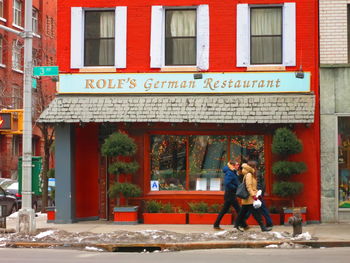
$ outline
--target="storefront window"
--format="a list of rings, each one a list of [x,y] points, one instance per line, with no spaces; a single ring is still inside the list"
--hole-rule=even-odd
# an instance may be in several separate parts
[[[339,117],[338,122],[338,165],[339,187],[339,208],[350,208],[350,117]]]
[[[151,180],[156,181],[159,185],[159,190],[185,190],[186,184],[186,136],[160,135],[156,135],[151,137]]]
[[[217,191],[222,189],[223,177],[222,169],[225,165],[227,161],[227,144],[228,140],[226,136],[189,136],[189,163],[190,183],[189,190],[208,190]]]
[[[222,170],[229,159],[240,161],[244,161],[253,160],[257,161],[259,172],[264,174],[265,170],[264,145],[264,136],[248,135],[235,136],[215,135],[190,135],[186,136],[178,135],[151,135],[151,161],[151,191],[178,190],[203,191],[219,191],[223,190],[223,179],[224,175]]]

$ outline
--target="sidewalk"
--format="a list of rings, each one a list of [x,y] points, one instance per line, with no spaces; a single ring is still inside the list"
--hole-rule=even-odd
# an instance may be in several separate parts
[[[292,226],[275,226],[271,232],[261,232],[258,226],[254,226],[249,230],[243,233],[233,230],[232,225],[224,225],[220,226],[227,231],[214,231],[211,225],[149,225],[145,224],[129,225],[117,225],[109,221],[87,221],[71,224],[61,224],[47,223],[45,213],[36,218],[36,228],[40,234],[35,237],[48,235],[48,231],[52,235],[53,231],[57,231],[62,236],[56,237],[44,238],[35,240],[33,237],[25,239],[22,237],[6,242],[6,246],[11,247],[47,247],[58,246],[83,247],[87,245],[97,247],[109,251],[116,251],[126,247],[132,247],[161,249],[175,249],[179,250],[188,249],[231,248],[236,247],[243,248],[254,247],[281,246],[285,243],[302,246],[321,247],[350,246],[350,223],[328,224],[311,224],[303,226],[303,236],[294,240],[292,236],[293,230]],[[7,230],[16,228],[17,217],[9,217],[7,220]],[[137,239],[128,241],[128,237],[138,235]],[[67,239],[68,234],[73,236]],[[149,239],[141,239],[146,236]],[[1,234],[0,236],[0,247],[1,245]],[[173,237],[178,236],[178,240]],[[150,237],[146,235],[154,235]]]

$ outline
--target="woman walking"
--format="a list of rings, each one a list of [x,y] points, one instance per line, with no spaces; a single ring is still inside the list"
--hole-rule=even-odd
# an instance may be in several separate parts
[[[241,210],[235,222],[235,228],[240,231],[244,231],[239,227],[245,225],[245,218],[248,211],[253,214],[254,219],[257,221],[262,231],[271,231],[272,228],[265,226],[262,219],[261,213],[259,209],[255,209],[253,206],[254,201],[258,200],[259,196],[258,195],[257,183],[256,168],[256,162],[249,162],[242,164],[242,172],[244,177],[243,180],[249,193],[249,197],[246,199],[242,199],[242,205]]]

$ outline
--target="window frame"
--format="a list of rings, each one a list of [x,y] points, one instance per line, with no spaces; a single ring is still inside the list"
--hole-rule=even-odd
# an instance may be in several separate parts
[[[250,65],[254,66],[258,66],[263,65],[261,66],[272,65],[282,65],[283,63],[283,19],[283,7],[279,5],[280,6],[274,6],[276,5],[270,6],[265,6],[261,5],[263,6],[250,6],[249,11],[249,39],[250,55],[249,53],[250,61]],[[281,25],[281,34],[279,35],[253,35],[252,31],[252,27],[251,23],[252,19],[252,11],[255,9],[280,9],[281,11],[281,15],[282,17],[280,27]],[[281,39],[281,62],[279,63],[252,63],[253,58],[252,51],[253,50],[252,43],[253,38],[257,37],[261,38],[266,37],[280,37]]]
[[[279,4],[249,4],[247,3],[237,4],[237,8],[236,25],[237,29],[236,34],[236,67],[244,67],[250,70],[259,70],[259,68],[266,70],[273,69],[285,69],[284,67],[290,66],[295,67],[296,65],[296,30],[297,26],[296,15],[296,9],[297,7],[296,2],[286,2]],[[256,7],[266,8],[279,7],[283,8],[282,9],[282,64],[251,64],[250,26],[250,9]]]
[[[265,173],[265,181],[266,191],[267,195],[272,192],[271,162],[271,152],[272,136],[269,134],[252,132],[248,131],[244,132],[238,131],[233,132],[231,131],[214,132],[204,131],[153,131],[151,132],[145,133],[144,138],[145,145],[144,164],[144,169],[143,173],[144,175],[145,195],[179,195],[186,195],[190,194],[201,195],[213,195],[222,194],[225,190],[214,191],[206,190],[208,191],[196,190],[167,190],[151,191],[150,185],[151,181],[151,156],[150,152],[151,142],[151,136],[158,135],[171,135],[186,136],[188,137],[192,135],[203,136],[209,135],[214,136],[223,135],[228,137],[228,142],[231,136],[245,136],[256,135],[263,136],[264,143]],[[189,180],[190,173],[189,175],[189,157],[188,148],[189,146],[187,142],[186,158],[187,162],[186,175],[186,188]],[[230,158],[230,144],[231,143],[227,143],[228,149],[227,157]]]
[[[162,56],[163,60],[162,63],[163,67],[196,67],[197,65],[197,44],[198,24],[198,11],[196,7],[165,7],[164,10],[164,16],[163,31],[164,29],[163,36],[164,36],[162,45],[163,47],[162,52]],[[170,11],[181,11],[190,11],[195,10],[196,14],[195,29],[195,37],[194,37],[196,45],[195,54],[195,63],[186,65],[187,64],[172,64],[170,65],[166,64],[167,55],[166,48],[167,37],[166,34],[166,28],[167,12]],[[188,37],[182,36],[180,37],[174,37],[171,39],[178,38],[194,38],[192,37]]]
[[[0,18],[4,18],[4,0],[0,0],[0,10],[1,10],[0,14]]]
[[[86,65],[86,51],[85,53],[86,47],[86,39],[87,41],[86,34],[86,17],[87,13],[92,12],[101,12],[99,13],[105,12],[109,12],[113,11],[114,13],[114,22],[116,18],[116,13],[114,9],[110,9],[106,8],[107,9],[100,10],[88,9],[84,10],[83,19],[84,19],[83,32],[83,67],[104,67],[102,68],[114,67],[115,63],[115,48],[113,51],[114,62],[113,65]],[[105,37],[106,38],[99,37],[101,38],[92,38],[87,40],[94,40],[109,39],[113,39],[114,41],[114,47],[115,45],[116,38],[116,34],[115,32],[113,38]],[[116,29],[115,28],[115,23],[114,26],[114,33]]]
[[[22,54],[21,50],[17,45],[18,40],[14,40],[12,44],[12,69],[16,71],[23,72],[22,67]]]
[[[117,6],[114,8],[91,8],[75,7],[71,7],[71,41],[70,50],[71,48],[70,56],[70,67],[73,69],[78,69],[82,72],[96,69],[97,70],[104,69],[113,71],[117,68],[126,68],[126,62],[127,49],[126,45],[127,39],[127,6]],[[110,10],[115,10],[115,42],[114,51],[115,57],[113,66],[84,66],[84,48],[80,48],[84,46],[84,33],[85,23],[84,19],[85,15],[85,11],[107,11]]]
[[[18,0],[14,0],[13,3],[13,25],[17,26],[18,27],[23,28],[23,22],[22,15],[23,5],[22,1]],[[19,5],[17,9],[16,3],[17,4]]]
[[[39,10],[33,7],[32,10],[32,30],[34,34],[39,34]]]
[[[3,49],[4,51],[3,46],[3,37],[0,33],[0,66],[4,66],[3,61]]]
[[[21,91],[21,87],[17,85],[13,85],[12,88],[12,90],[11,103],[14,109],[21,109],[23,105],[21,104],[23,104]]]

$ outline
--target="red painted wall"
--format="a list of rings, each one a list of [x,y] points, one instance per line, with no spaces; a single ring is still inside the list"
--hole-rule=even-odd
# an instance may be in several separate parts
[[[97,0],[93,1],[77,0],[58,0],[58,44],[58,62],[61,72],[78,72],[70,69],[70,7],[103,7],[128,6],[127,43],[127,68],[117,72],[159,72],[159,69],[150,69],[150,39],[151,5],[176,6],[187,6],[203,4],[209,4],[210,16],[210,55],[209,72],[239,72],[246,71],[246,68],[236,68],[236,8],[237,3],[260,4],[277,4],[293,1],[270,0],[242,0],[238,1],[224,0],[219,1],[215,0],[159,0],[155,1],[133,0]],[[296,54],[297,62],[295,67],[287,67],[286,71],[294,71],[302,67],[304,71],[311,72],[311,91],[316,95],[315,116],[315,122],[309,128],[302,125],[295,125],[295,131],[304,143],[304,152],[294,158],[301,160],[305,160],[308,166],[308,172],[298,177],[305,184],[304,193],[297,198],[296,204],[308,206],[308,220],[320,220],[320,149],[319,120],[318,43],[318,1],[310,0],[295,1],[297,10],[297,50]]]
[[[75,150],[75,165],[76,187],[76,218],[93,217],[98,217],[99,207],[98,177],[99,166],[98,147],[98,126],[95,124],[90,124],[84,127],[76,127],[75,132],[76,149]]]

